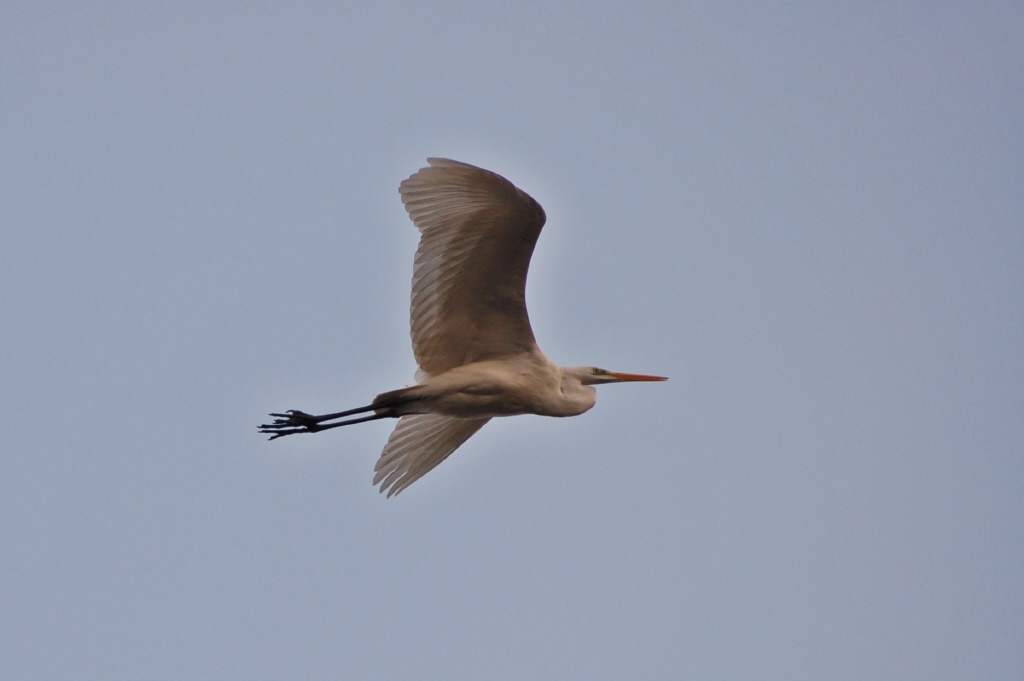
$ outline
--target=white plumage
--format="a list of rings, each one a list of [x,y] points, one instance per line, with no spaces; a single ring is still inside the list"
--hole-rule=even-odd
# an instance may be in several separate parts
[[[498,359],[536,349],[525,303],[525,286],[530,259],[546,217],[538,202],[495,173],[450,160],[430,158],[429,165],[401,183],[399,191],[409,216],[422,234],[415,259],[412,284],[411,331],[414,354],[421,369],[432,376],[479,360]]]
[[[374,481],[390,498],[434,468],[493,417],[529,413],[553,416],[571,416],[583,413],[595,404],[595,384],[628,381],[661,381],[662,377],[610,372],[593,367],[562,368],[547,359],[536,345],[525,304],[525,285],[532,252],[545,221],[544,211],[536,201],[497,173],[447,159],[431,158],[428,165],[403,182],[399,190],[404,204],[421,237],[414,264],[410,320],[413,351],[419,366],[415,385],[378,395],[369,406],[316,417],[297,410],[272,414],[276,420],[259,428],[274,438],[292,434],[319,431],[381,418],[400,418],[376,465]],[[368,412],[373,415],[332,423],[338,419]]]
[[[381,491],[388,490],[388,497],[401,491],[435,467],[488,422],[490,418],[464,419],[436,414],[411,414],[400,418],[375,466],[374,485],[381,484]]]

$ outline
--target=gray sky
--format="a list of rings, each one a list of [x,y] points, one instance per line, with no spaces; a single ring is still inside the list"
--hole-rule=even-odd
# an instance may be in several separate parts
[[[1024,14],[1016,3],[537,4],[533,3],[86,4],[4,2],[0,13],[0,401],[5,413],[0,467],[0,657],[9,679],[1021,679],[1024,668]],[[410,382],[414,369],[408,338],[408,289],[417,234],[403,211],[396,187],[434,154],[495,169],[541,201],[548,213],[527,292],[537,339],[555,362],[671,376],[669,383],[601,387],[597,407],[578,419],[497,419],[404,494],[387,501],[369,483],[390,421],[269,443],[255,431],[270,410],[339,411]]]

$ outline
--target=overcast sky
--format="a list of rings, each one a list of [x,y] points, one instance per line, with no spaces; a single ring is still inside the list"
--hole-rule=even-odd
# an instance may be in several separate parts
[[[0,17],[0,657],[9,679],[828,679],[1015,680],[1024,677],[1024,8],[1016,3],[65,3],[3,2]],[[396,190],[430,156],[446,156],[495,170],[538,199],[549,215],[532,266],[527,297],[538,343],[555,362],[669,376],[669,383],[601,386],[595,409],[575,419],[497,418],[437,469],[390,501],[370,484],[392,421],[269,442],[255,430],[271,410],[344,410],[410,382],[415,368],[408,340],[409,283],[417,237]]]

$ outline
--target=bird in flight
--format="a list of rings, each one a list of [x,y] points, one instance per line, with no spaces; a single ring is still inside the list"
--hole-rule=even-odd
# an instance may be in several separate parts
[[[664,377],[612,372],[594,367],[560,367],[548,359],[538,348],[530,325],[524,296],[529,262],[546,217],[539,203],[500,175],[471,165],[442,158],[429,158],[429,164],[401,183],[399,191],[409,217],[422,234],[414,262],[411,303],[411,333],[414,355],[419,367],[412,386],[380,394],[367,406],[325,415],[313,415],[297,410],[270,414],[275,420],[258,428],[272,439],[294,434],[309,433],[385,418],[399,419],[376,465],[373,483],[390,498],[432,470],[493,417],[529,414],[562,417],[580,415],[595,406],[595,385],[631,381],[665,381]]]

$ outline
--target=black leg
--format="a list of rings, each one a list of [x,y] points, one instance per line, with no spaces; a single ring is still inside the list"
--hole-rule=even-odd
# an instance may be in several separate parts
[[[368,405],[366,406],[331,414],[321,415],[311,415],[298,410],[290,410],[285,413],[272,413],[271,416],[278,417],[275,421],[275,425],[285,422],[300,421],[304,424],[319,423],[360,413],[371,411],[380,408],[380,405]]]
[[[346,416],[383,408],[379,405],[373,405],[331,414],[314,416],[298,410],[290,410],[285,413],[272,413],[271,416],[277,417],[272,424],[262,424],[259,428],[259,432],[271,435],[270,440],[287,435],[302,433],[313,433],[333,428],[386,418],[394,418],[398,416],[392,408],[386,412],[326,425],[320,425],[325,421],[329,421]]]

